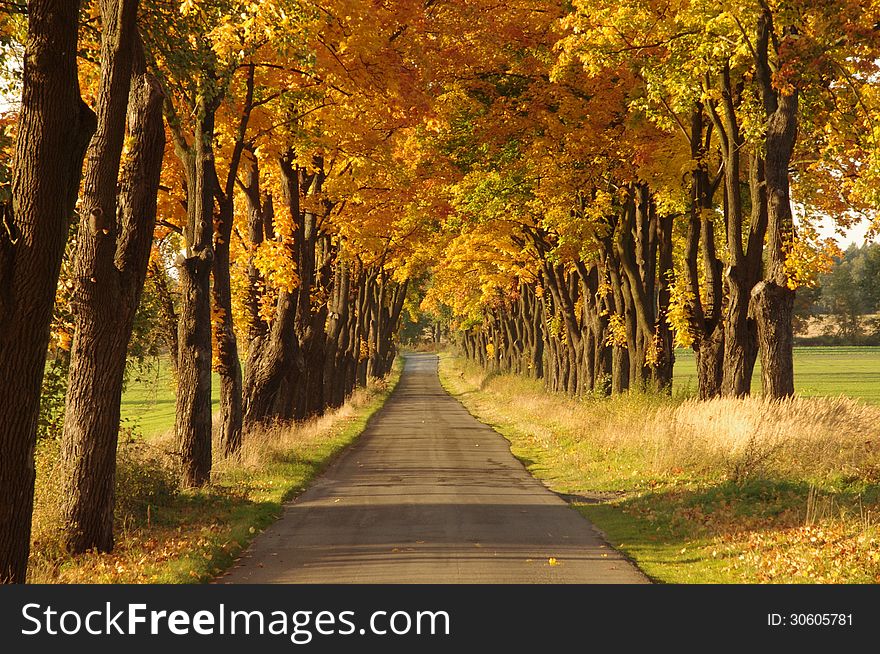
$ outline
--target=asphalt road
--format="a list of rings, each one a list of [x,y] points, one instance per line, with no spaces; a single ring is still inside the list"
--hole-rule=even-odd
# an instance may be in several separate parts
[[[254,540],[229,572],[217,579],[217,583],[646,583],[648,579],[604,541],[588,521],[530,475],[512,454],[504,437],[471,416],[462,404],[445,392],[438,381],[436,355],[416,354],[407,356],[401,380],[384,407],[376,414],[359,440],[304,493],[286,505],[282,517]]]

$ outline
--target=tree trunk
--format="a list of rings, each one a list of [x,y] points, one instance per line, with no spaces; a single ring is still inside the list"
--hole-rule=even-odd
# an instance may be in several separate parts
[[[347,262],[337,262],[331,297],[329,305],[323,375],[322,376],[322,403],[329,408],[338,406],[333,388],[341,373],[341,341],[343,337],[343,329],[347,320],[350,276]]]
[[[788,397],[794,394],[793,381],[794,377],[792,352],[793,344],[792,324],[793,298],[794,292],[785,287],[766,280],[758,283],[753,290],[751,309],[757,325],[757,332],[762,362],[762,389],[765,397],[774,398]]]
[[[668,321],[671,285],[673,281],[673,247],[672,238],[673,221],[672,216],[656,217],[658,243],[657,302],[656,322],[654,340],[655,358],[652,371],[652,381],[657,388],[671,394],[675,359],[673,331]]]
[[[691,177],[691,198],[690,215],[685,250],[688,289],[690,296],[688,309],[689,327],[692,335],[698,375],[698,394],[701,399],[708,399],[721,395],[723,378],[724,330],[721,319],[723,298],[722,262],[717,257],[713,219],[713,197],[720,178],[713,182],[709,176],[707,156],[712,137],[711,126],[705,125],[704,104],[697,103],[692,112],[690,139],[692,160],[699,162]],[[702,254],[705,297],[704,305],[700,285],[699,258]]]
[[[137,73],[132,64],[135,51],[137,0],[106,0],[102,2],[103,32],[101,85],[98,97],[98,128],[88,151],[74,265],[74,289],[72,303],[75,320],[62,443],[62,457],[65,490],[62,499],[65,544],[71,553],[80,553],[90,549],[109,552],[113,547],[116,456],[122,391],[128,343],[145,276],[155,217],[155,205],[164,144],[160,95],[144,74],[145,65],[139,42]],[[125,190],[138,195],[120,198],[117,226],[117,185],[128,101],[132,103],[130,134],[134,142],[132,164],[126,165],[126,175],[136,176],[134,190],[130,179],[124,178]],[[132,216],[133,209],[143,213]]]
[[[612,351],[611,386],[611,394],[618,394],[622,393],[629,389],[630,381],[630,372],[629,353],[626,347],[614,345]]]
[[[747,395],[750,391],[756,348],[748,315],[748,305],[751,290],[757,280],[754,272],[760,269],[763,240],[763,227],[760,219],[761,203],[752,197],[753,218],[750,222],[747,251],[743,248],[744,219],[741,184],[741,154],[745,144],[736,112],[736,93],[731,81],[730,67],[728,63],[722,68],[721,83],[721,101],[723,119],[717,112],[716,101],[707,102],[710,115],[719,135],[724,166],[724,210],[729,264],[725,272],[728,291],[728,302],[724,325],[724,354],[722,394],[732,396]],[[754,159],[752,171],[756,170]]]
[[[184,233],[186,250],[178,257],[177,266],[181,296],[178,329],[178,376],[175,429],[181,461],[182,481],[186,487],[200,486],[210,481],[212,437],[211,370],[212,364],[211,315],[211,270],[214,256],[213,247],[213,156],[212,147],[215,107],[203,100],[199,111],[200,115],[192,145],[181,156],[187,176],[187,221]]]
[[[212,289],[213,301],[216,308],[215,325],[215,334],[217,346],[217,370],[220,380],[220,444],[224,457],[235,456],[241,449],[243,413],[242,404],[243,384],[238,345],[233,323],[230,260],[230,246],[233,218],[232,195],[226,197],[220,209],[217,227],[218,233],[214,248],[215,254],[214,263],[212,271],[214,283]]]
[[[95,116],[81,100],[77,72],[77,46],[79,2],[52,2],[45,0],[28,1],[28,35],[25,47],[22,100],[18,124],[12,192],[12,215],[0,228],[0,404],[0,497],[0,583],[24,583],[29,553],[35,472],[34,454],[41,385],[49,338],[49,330],[60,268],[78,191],[85,151],[96,126]]]
[[[722,391],[724,368],[724,328],[719,324],[710,334],[699,336],[694,345],[698,376],[698,395],[700,399],[704,400],[719,396]]]
[[[175,429],[181,461],[183,485],[187,487],[201,486],[209,481],[212,457],[211,336],[210,276],[211,259],[195,256],[182,260],[178,265],[179,282],[181,297],[178,336],[180,347],[178,354],[178,373]]]
[[[249,353],[245,387],[244,416],[244,429],[251,429],[260,423],[274,417],[287,418],[292,415],[290,381],[302,368],[302,354],[295,329],[299,291],[295,289],[279,289],[276,303],[275,315],[268,332],[262,335],[259,327],[252,333],[254,337],[249,344]],[[300,222],[300,177],[294,169],[292,151],[279,160],[282,174],[284,197],[294,222]],[[268,238],[272,236],[272,224],[266,220],[271,203],[263,202],[262,210],[263,228]]]
[[[790,194],[789,168],[797,136],[799,97],[797,89],[784,93],[774,88],[768,60],[768,50],[773,29],[772,13],[766,8],[758,24],[757,55],[757,67],[767,121],[765,140],[765,164],[768,229],[769,230],[767,277],[752,290],[752,314],[755,319],[762,361],[763,392],[766,397],[779,398],[794,395],[792,311],[794,305],[795,291],[789,287],[786,269],[786,248],[794,233]]]
[[[220,378],[221,393],[220,402],[221,423],[220,428],[220,444],[225,457],[237,455],[241,447],[243,415],[243,389],[242,372],[236,335],[233,322],[230,261],[230,246],[234,217],[235,182],[245,146],[245,139],[253,105],[254,89],[254,64],[247,66],[246,92],[237,132],[228,166],[225,187],[221,189],[218,181],[215,186],[219,209],[216,227],[217,233],[214,245],[213,286],[212,290],[215,307],[218,315],[215,324],[215,335],[218,349],[217,356],[218,360],[217,371]],[[214,162],[214,176],[217,180],[216,162]]]
[[[296,365],[295,360],[299,352],[293,327],[296,301],[293,295],[286,290],[281,290],[276,305],[276,316],[266,340],[259,349],[259,353],[249,362],[244,409],[244,421],[245,429],[251,429],[261,422],[276,416],[277,399],[289,370]]]
[[[751,351],[754,346],[749,329],[748,316],[749,289],[745,281],[737,277],[738,271],[728,270],[729,304],[725,324],[722,393],[727,396],[739,397],[749,394],[751,389],[751,377],[754,357]]]

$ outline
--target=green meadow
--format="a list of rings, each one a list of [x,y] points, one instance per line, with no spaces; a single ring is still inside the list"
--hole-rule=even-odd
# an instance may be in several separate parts
[[[805,396],[845,396],[862,399],[873,404],[880,404],[880,347],[855,346],[851,347],[795,347],[794,355],[796,392]],[[124,427],[131,428],[146,437],[155,436],[173,428],[175,411],[174,385],[167,361],[162,360],[145,372],[133,373],[123,395],[121,411]],[[675,354],[674,389],[677,394],[696,394],[697,382],[695,360],[692,350],[678,349]],[[215,372],[213,376],[214,410],[219,407],[219,378]],[[756,366],[753,381],[753,391],[760,392],[761,387],[760,359]]]
[[[135,371],[131,373],[122,398],[121,409],[122,428],[129,428],[146,437],[155,436],[173,428],[175,420],[175,388],[170,367],[164,357],[144,371]],[[215,372],[212,376],[213,410],[219,410],[219,377]]]
[[[795,387],[797,394],[805,396],[844,396],[862,399],[873,404],[880,404],[880,347],[865,346],[839,347],[795,347],[794,352]],[[692,350],[678,349],[675,354],[676,358],[674,373],[674,391],[686,394],[696,394],[697,380],[694,354]],[[761,392],[761,369],[759,357],[753,377],[753,391]]]

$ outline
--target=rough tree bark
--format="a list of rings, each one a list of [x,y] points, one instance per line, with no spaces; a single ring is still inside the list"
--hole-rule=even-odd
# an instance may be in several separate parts
[[[724,66],[721,77],[722,115],[717,114],[715,102],[708,102],[707,107],[719,137],[724,165],[724,204],[729,262],[725,273],[727,280],[728,300],[724,326],[724,365],[722,385],[722,394],[729,396],[741,396],[749,394],[753,369],[757,351],[754,332],[754,324],[749,318],[750,292],[760,277],[761,260],[766,222],[764,209],[766,205],[755,193],[763,193],[763,185],[752,186],[752,218],[749,222],[748,246],[744,248],[744,216],[741,185],[741,154],[745,144],[735,109],[742,91],[732,85],[729,66]],[[760,175],[763,164],[759,157],[753,155],[750,175]]]
[[[722,320],[723,288],[722,264],[716,253],[713,213],[713,196],[724,175],[719,175],[715,181],[710,179],[707,156],[711,142],[712,133],[711,124],[705,125],[704,106],[698,102],[692,111],[690,136],[691,158],[698,163],[691,176],[691,205],[685,249],[686,277],[688,291],[690,295],[688,309],[689,324],[697,366],[698,380],[698,392],[700,399],[707,399],[721,395],[723,376],[724,328]],[[702,256],[706,299],[703,303],[700,281],[699,261]]]
[[[121,206],[117,217],[117,183],[129,100],[142,103],[132,114],[133,120],[143,120],[149,111],[161,108],[161,96],[149,91],[153,88],[145,78],[146,89],[132,88],[138,0],[102,0],[101,5],[103,30],[101,59],[102,71],[97,103],[98,127],[87,152],[74,264],[72,305],[75,323],[62,438],[62,464],[64,475],[62,510],[65,546],[72,554],[92,549],[109,552],[113,547],[116,457],[122,388],[131,328],[145,275],[155,216],[155,196],[151,214],[144,216],[121,215],[132,206]],[[161,152],[156,157],[155,127],[132,123],[130,133],[135,138],[150,139],[150,143],[137,142],[139,162],[153,167],[147,171],[128,168],[126,174],[140,174],[139,183],[158,181]],[[144,71],[143,57],[139,49],[139,73]],[[149,192],[151,184],[137,192]],[[157,146],[165,148],[161,136]],[[119,250],[125,246],[137,252]],[[123,180],[130,190],[131,180]],[[143,162],[145,146],[148,160]]]
[[[209,98],[210,74],[203,72],[202,89],[197,108],[193,142],[188,146],[179,134],[175,134],[175,150],[184,167],[187,185],[187,218],[184,230],[185,249],[177,258],[180,298],[178,332],[178,376],[175,430],[181,462],[182,481],[185,486],[194,487],[203,485],[210,480],[212,436],[211,387],[212,348],[211,337],[211,300],[210,285],[213,260],[213,202],[214,198],[213,149],[214,122],[217,102]]]
[[[326,339],[324,367],[322,378],[322,403],[328,407],[334,407],[339,405],[334,390],[334,384],[338,381],[338,377],[343,374],[341,363],[342,352],[341,343],[349,309],[350,283],[350,274],[348,262],[337,262],[334,273],[334,279],[331,297],[328,303],[328,318],[326,332]]]
[[[35,476],[34,453],[41,384],[49,339],[49,331],[58,277],[80,181],[84,154],[96,126],[95,116],[80,98],[76,61],[79,9],[79,1],[31,0],[27,3],[28,29],[23,68],[23,90],[15,150],[11,216],[6,216],[0,229],[0,404],[0,497],[0,583],[23,583],[26,577]]]
[[[218,233],[215,242],[215,256],[212,271],[213,278],[212,295],[216,313],[214,326],[217,345],[217,370],[220,381],[220,446],[225,457],[236,456],[241,447],[242,437],[242,394],[243,384],[238,345],[233,322],[229,241],[231,240],[233,217],[233,208],[231,202],[224,201],[221,205],[217,225]]]
[[[244,182],[240,184],[245,196],[248,209],[248,239],[249,243],[248,264],[248,287],[246,305],[248,319],[247,342],[247,357],[245,365],[243,383],[243,429],[249,424],[247,414],[254,388],[254,373],[257,363],[262,355],[262,349],[269,332],[269,324],[262,316],[260,307],[265,289],[265,281],[255,263],[256,251],[265,240],[275,238],[270,220],[266,221],[266,216],[274,211],[274,205],[270,195],[261,193],[259,174],[259,165],[253,150],[249,148],[245,168]]]
[[[625,277],[626,284],[622,285],[624,290],[628,290],[626,299],[635,320],[627,320],[627,327],[631,334],[629,338],[630,385],[642,389],[651,376],[651,369],[646,359],[648,348],[655,336],[657,317],[655,290],[657,271],[657,253],[658,241],[654,223],[656,218],[648,187],[644,184],[634,184],[631,190],[631,196],[624,206],[617,226],[615,244],[621,270]]]
[[[673,282],[673,217],[669,215],[655,216],[654,224],[657,231],[658,253],[658,266],[656,279],[657,289],[657,307],[654,337],[654,345],[656,356],[652,369],[652,380],[656,388],[660,389],[667,393],[671,393],[675,358],[674,351],[674,336],[668,318],[671,296],[671,286]]]
[[[786,246],[794,234],[790,195],[789,168],[797,136],[799,97],[796,87],[785,94],[774,88],[768,58],[769,45],[773,30],[773,18],[766,7],[758,25],[757,54],[757,77],[767,119],[765,139],[765,164],[768,228],[769,232],[767,276],[752,289],[751,311],[756,323],[762,363],[763,392],[766,397],[777,398],[790,396],[794,393],[792,316],[795,294],[788,284],[788,276],[785,268]]]
[[[270,327],[263,334],[261,326],[253,333],[254,338],[249,345],[249,353],[245,387],[244,422],[245,429],[252,429],[261,422],[277,416],[275,412],[279,392],[291,369],[300,367],[297,361],[302,359],[294,327],[297,307],[297,289],[280,289],[276,303],[275,315]],[[284,198],[295,222],[299,220],[300,202],[299,177],[294,169],[294,157],[292,152],[287,152],[279,161],[282,173]],[[266,220],[268,206],[264,201],[262,208],[263,227],[268,238],[272,236],[271,226]],[[252,220],[256,231],[256,216],[251,216]],[[253,179],[250,186],[254,188]]]
[[[231,156],[229,161],[225,186],[221,188],[214,169],[215,182],[214,187],[219,209],[217,216],[214,249],[213,280],[212,295],[217,314],[215,325],[215,334],[217,345],[217,370],[220,380],[220,445],[225,457],[236,456],[240,451],[242,440],[243,406],[243,380],[237,340],[233,321],[230,258],[230,247],[234,218],[234,190],[240,164],[245,147],[245,138],[253,105],[254,91],[254,64],[247,68],[245,99]]]
[[[122,171],[117,214],[115,194],[116,169],[102,169],[97,159],[90,160],[83,196],[83,207],[96,206],[118,218],[95,232],[89,212],[81,217],[75,267],[76,281],[76,332],[73,340],[62,446],[62,457],[66,474],[63,506],[66,548],[75,553],[93,549],[106,552],[113,548],[113,518],[116,472],[116,447],[119,431],[119,412],[129,339],[145,281],[156,216],[156,202],[166,138],[162,121],[162,94],[157,82],[147,72],[140,44],[136,42],[133,9],[120,8],[118,29],[130,32],[118,40],[119,48],[127,47],[135,59],[126,66],[131,76],[128,106],[128,131],[131,143],[129,155]],[[97,157],[99,135],[105,138],[117,116],[101,106],[98,132],[90,150]],[[124,93],[121,83],[110,92]],[[119,156],[118,150],[101,157]]]

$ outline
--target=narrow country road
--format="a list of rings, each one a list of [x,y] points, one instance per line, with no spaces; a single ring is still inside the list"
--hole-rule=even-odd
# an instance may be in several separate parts
[[[255,540],[229,572],[216,580],[220,583],[647,583],[646,577],[603,541],[588,521],[530,475],[511,453],[506,439],[471,416],[461,403],[445,392],[438,380],[436,355],[409,354],[399,385],[358,441],[303,494],[286,506],[282,517]]]

